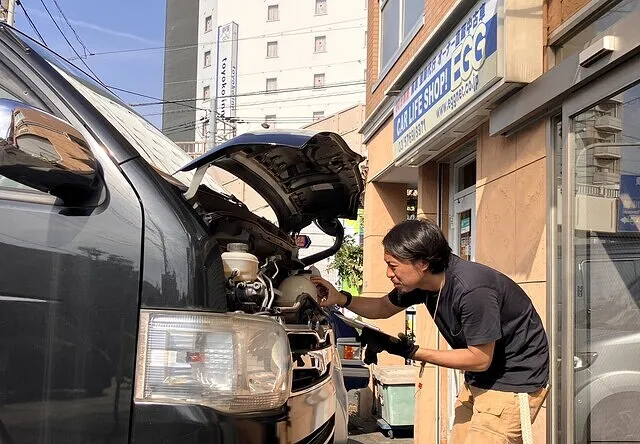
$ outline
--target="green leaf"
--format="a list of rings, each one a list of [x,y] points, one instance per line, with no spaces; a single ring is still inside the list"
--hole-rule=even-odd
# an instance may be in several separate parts
[[[342,287],[354,287],[361,291],[363,282],[362,278],[363,272],[363,251],[361,246],[355,243],[354,239],[350,236],[346,236],[340,249],[334,256],[333,260],[329,265],[330,268],[336,270],[340,279]]]

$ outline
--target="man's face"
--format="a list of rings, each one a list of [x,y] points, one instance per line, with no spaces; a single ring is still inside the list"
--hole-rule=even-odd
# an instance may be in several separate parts
[[[384,259],[387,264],[387,270],[386,275],[392,282],[397,290],[402,293],[407,292],[419,287],[425,274],[427,266],[425,261],[407,261],[397,258],[390,254],[385,252]]]

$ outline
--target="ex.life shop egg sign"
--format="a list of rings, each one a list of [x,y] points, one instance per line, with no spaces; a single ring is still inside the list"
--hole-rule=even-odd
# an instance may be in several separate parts
[[[496,80],[498,76],[498,40],[497,35],[498,25],[497,0],[485,0],[477,3],[440,46],[409,84],[398,97],[394,105],[394,145],[395,157],[412,147]]]

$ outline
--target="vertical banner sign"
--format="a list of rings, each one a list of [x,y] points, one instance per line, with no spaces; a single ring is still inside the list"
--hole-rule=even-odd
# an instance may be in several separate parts
[[[235,117],[236,113],[237,77],[238,37],[238,23],[232,22],[218,27],[216,90],[217,104],[217,113],[224,118]]]
[[[394,151],[396,157],[408,149],[414,146],[432,131],[453,115],[475,96],[496,81],[498,77],[497,0],[484,0],[477,3],[444,41],[408,85],[397,98],[394,107]]]

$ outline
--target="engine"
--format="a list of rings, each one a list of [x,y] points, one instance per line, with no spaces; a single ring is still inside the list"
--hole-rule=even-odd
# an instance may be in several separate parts
[[[226,286],[228,303],[231,310],[254,314],[259,314],[279,316],[288,324],[317,324],[327,319],[324,310],[318,305],[316,287],[309,279],[311,275],[318,271],[301,269],[291,270],[285,268],[283,259],[277,256],[267,257],[261,264],[259,258],[248,251],[249,245],[242,243],[229,243],[226,251],[222,255],[225,276],[227,280]]]

